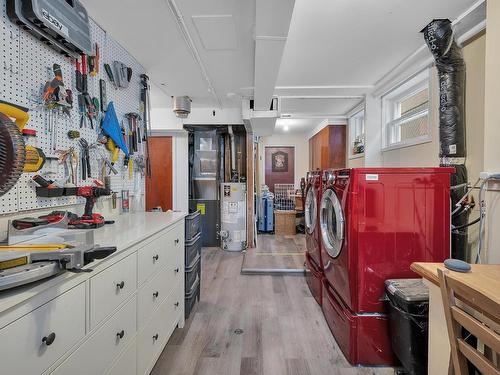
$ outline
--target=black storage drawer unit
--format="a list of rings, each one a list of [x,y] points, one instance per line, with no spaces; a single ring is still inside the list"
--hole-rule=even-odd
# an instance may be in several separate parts
[[[185,244],[185,264],[188,268],[195,261],[197,257],[201,255],[201,248],[202,242],[201,237],[201,233],[198,233],[197,235],[190,240],[186,241]]]
[[[394,279],[385,281],[386,293],[389,303],[389,325],[393,350],[407,372],[412,375],[422,375],[427,374],[428,353],[428,318],[429,296],[428,289],[421,279]]]
[[[192,264],[185,269],[185,292],[188,293],[192,288],[197,278],[201,278],[201,258],[199,255]]]
[[[188,319],[196,303],[196,301],[199,301],[200,297],[200,284],[201,282],[199,278],[197,278],[194,284],[190,290],[185,295],[185,319]]]
[[[196,211],[186,216],[185,221],[185,238],[186,242],[190,241],[200,233],[201,219],[201,213],[200,211]]]

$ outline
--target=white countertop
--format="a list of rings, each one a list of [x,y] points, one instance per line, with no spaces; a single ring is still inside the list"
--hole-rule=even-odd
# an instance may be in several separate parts
[[[187,214],[183,212],[169,212],[165,213],[153,212],[137,213],[123,214],[116,218],[114,224],[109,224],[94,230],[94,243],[101,246],[116,246],[118,251],[104,259],[94,261],[84,268],[93,268],[106,262],[110,262],[122,252],[143,241],[176,223],[184,219]],[[76,273],[66,271],[54,277],[9,290],[4,291],[0,291],[0,316],[8,310],[46,291],[51,288],[55,289],[54,296],[75,285],[84,281],[93,275],[92,272]],[[66,287],[60,288],[64,281]],[[73,283],[66,283],[73,280]]]

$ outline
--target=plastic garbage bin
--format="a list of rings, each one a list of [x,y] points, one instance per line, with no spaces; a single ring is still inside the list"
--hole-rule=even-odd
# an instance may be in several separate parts
[[[428,331],[428,318],[429,296],[428,289],[421,279],[392,279],[385,281],[386,293],[389,304],[389,324],[392,346],[394,352],[408,373],[414,375],[427,375]]]

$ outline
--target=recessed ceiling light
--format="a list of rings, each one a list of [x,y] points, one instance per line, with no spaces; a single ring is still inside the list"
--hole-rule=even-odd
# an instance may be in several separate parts
[[[293,116],[290,114],[283,114],[282,113],[281,118],[290,118]]]
[[[288,131],[289,130],[289,126],[287,125],[286,124],[283,128],[284,131]]]
[[[160,83],[161,86],[166,86],[166,83]]]

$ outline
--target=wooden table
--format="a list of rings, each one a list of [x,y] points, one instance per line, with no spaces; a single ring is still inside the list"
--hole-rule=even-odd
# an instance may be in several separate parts
[[[450,348],[444,311],[439,283],[438,273],[438,269],[446,269],[442,263],[428,263],[416,262],[411,265],[411,269],[422,277],[429,288],[429,336],[428,359],[428,374],[448,374]],[[465,283],[472,288],[484,294],[494,300],[500,302],[500,265],[472,265],[472,272],[464,273],[455,272],[456,278]]]

